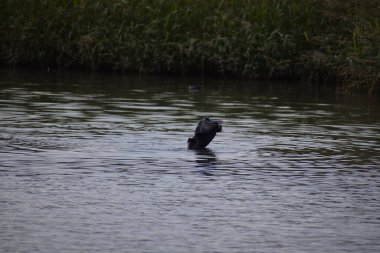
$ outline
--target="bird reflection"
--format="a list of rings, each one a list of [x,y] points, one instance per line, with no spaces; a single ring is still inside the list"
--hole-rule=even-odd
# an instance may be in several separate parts
[[[216,156],[214,152],[208,148],[198,150],[194,150],[196,156],[195,161],[197,164],[196,168],[198,168],[197,172],[199,172],[207,176],[213,176],[212,170],[216,167],[217,160]]]

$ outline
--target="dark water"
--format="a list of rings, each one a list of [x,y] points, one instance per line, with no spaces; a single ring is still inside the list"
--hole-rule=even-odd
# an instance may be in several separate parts
[[[260,84],[237,81],[193,80],[177,78],[134,77],[129,78],[118,75],[95,75],[80,73],[39,73],[1,70],[0,82],[0,252],[372,252],[380,252],[380,102],[366,97],[338,97],[326,92],[280,84]],[[219,133],[205,151],[187,151],[186,140],[193,134],[197,121],[205,116],[223,120],[223,132]]]

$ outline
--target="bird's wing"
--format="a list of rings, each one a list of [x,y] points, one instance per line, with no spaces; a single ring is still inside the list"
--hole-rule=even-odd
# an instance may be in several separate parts
[[[196,126],[195,134],[206,134],[211,132],[215,132],[218,126],[218,121],[212,121],[210,120],[208,121],[203,120],[199,122],[197,128]]]

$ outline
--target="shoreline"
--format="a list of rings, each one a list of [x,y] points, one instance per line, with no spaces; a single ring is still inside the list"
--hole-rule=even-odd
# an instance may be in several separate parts
[[[0,11],[3,20],[0,25],[0,66],[7,67],[12,66],[71,69],[80,68],[98,71],[113,71],[139,74],[160,75],[231,77],[258,80],[293,80],[319,84],[334,83],[344,94],[361,93],[378,94],[380,90],[380,53],[378,45],[380,38],[380,29],[379,20],[376,14],[380,9],[380,5],[373,1],[365,1],[358,7],[355,0],[339,1],[305,1],[296,0],[278,1],[274,0],[244,1],[188,1],[174,0],[162,2],[156,1],[71,1],[63,3],[38,0],[30,1],[13,0],[5,2]]]

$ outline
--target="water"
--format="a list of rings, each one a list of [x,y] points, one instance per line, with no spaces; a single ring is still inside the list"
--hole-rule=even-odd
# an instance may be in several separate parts
[[[375,98],[331,96],[331,93],[281,84],[259,84],[240,81],[227,81],[207,80],[202,84],[199,80],[157,77],[122,77],[118,75],[75,73],[45,73],[26,71],[7,71],[1,70],[0,82],[0,252],[376,252],[380,251],[380,104]],[[218,134],[206,150],[200,151],[187,150],[186,141],[192,135],[198,120],[205,116],[223,120],[223,132]]]

